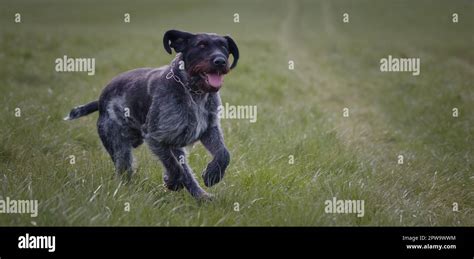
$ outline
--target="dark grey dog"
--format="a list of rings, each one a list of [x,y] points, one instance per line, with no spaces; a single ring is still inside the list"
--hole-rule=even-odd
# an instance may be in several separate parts
[[[152,152],[158,156],[165,168],[164,179],[165,186],[169,189],[175,191],[185,187],[195,198],[208,198],[209,196],[198,184],[191,169],[187,164],[184,147],[199,140],[214,157],[202,174],[205,185],[209,187],[219,182],[223,177],[230,160],[229,152],[225,146],[218,116],[218,106],[222,104],[218,91],[222,85],[224,76],[237,64],[239,53],[236,43],[228,36],[223,37],[215,34],[195,34],[174,30],[165,32],[163,40],[165,50],[171,55],[173,48],[178,54],[171,64],[158,68],[140,68],[123,73],[114,78],[106,87],[98,100],[73,109],[64,120],[72,120],[99,110],[99,116],[97,124],[98,132],[104,146],[110,155],[115,165],[118,176],[125,172],[129,179],[132,173],[132,150],[146,141]],[[232,65],[228,61],[230,54],[234,55]]]

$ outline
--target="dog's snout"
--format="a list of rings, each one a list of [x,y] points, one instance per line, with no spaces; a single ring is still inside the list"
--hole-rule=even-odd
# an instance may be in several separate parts
[[[227,62],[226,63],[226,59],[220,56],[213,59],[213,64],[217,66],[221,67],[225,66]]]

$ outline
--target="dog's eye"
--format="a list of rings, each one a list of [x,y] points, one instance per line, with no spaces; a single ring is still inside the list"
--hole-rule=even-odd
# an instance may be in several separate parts
[[[206,48],[207,47],[207,43],[206,42],[202,42],[198,44],[198,47],[202,49]]]

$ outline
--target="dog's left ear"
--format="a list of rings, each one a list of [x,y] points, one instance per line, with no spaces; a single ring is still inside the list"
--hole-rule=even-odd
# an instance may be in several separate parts
[[[233,69],[237,64],[239,57],[239,51],[237,46],[233,39],[229,36],[227,36],[223,37],[227,40],[229,48],[229,53],[233,55],[233,62],[230,68]]]
[[[193,37],[194,35],[190,33],[176,30],[168,30],[164,35],[163,40],[163,44],[166,51],[170,54],[172,54],[172,52],[171,48],[172,48],[178,53],[183,51],[186,47],[189,38]]]

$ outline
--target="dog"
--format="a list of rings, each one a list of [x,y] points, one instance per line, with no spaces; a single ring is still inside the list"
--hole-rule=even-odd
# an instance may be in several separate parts
[[[99,137],[114,163],[116,174],[120,177],[125,176],[129,180],[133,173],[132,166],[133,162],[132,149],[146,142],[153,153],[159,158],[165,169],[163,177],[164,185],[173,192],[185,187],[194,198],[207,199],[212,196],[201,188],[187,162],[184,147],[200,141],[213,157],[202,174],[205,185],[210,187],[221,181],[230,162],[230,153],[225,145],[218,115],[218,107],[222,104],[218,90],[222,87],[224,76],[236,67],[239,57],[239,50],[234,40],[229,36],[220,36],[216,34],[204,33],[195,34],[177,30],[169,30],[164,34],[163,43],[165,50],[172,55],[172,48],[177,53],[171,64],[157,68],[139,68],[118,75],[104,88],[98,100],[72,109],[65,120],[73,120],[99,110],[97,125]],[[233,56],[232,65],[228,62],[231,54]]]

